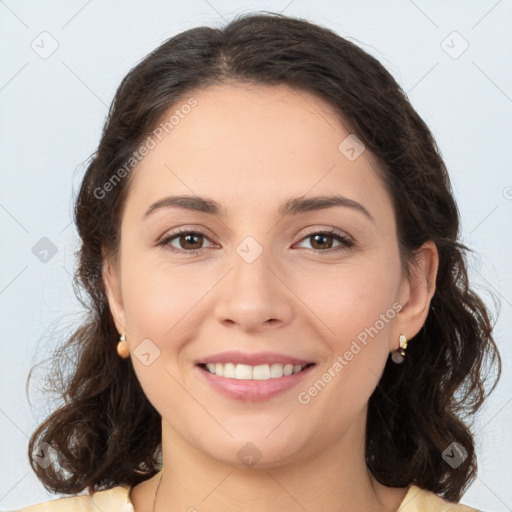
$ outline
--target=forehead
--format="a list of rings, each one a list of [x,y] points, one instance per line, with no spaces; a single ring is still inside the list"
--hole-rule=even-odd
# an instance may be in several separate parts
[[[389,207],[390,199],[378,176],[376,159],[367,150],[354,160],[347,159],[339,146],[352,136],[330,104],[313,94],[284,85],[271,86],[256,84],[228,83],[194,91],[171,107],[162,119],[160,127],[167,128],[158,138],[153,135],[155,145],[134,170],[131,194],[142,207],[168,193],[182,193],[214,196],[219,202],[235,206],[246,198],[254,199],[263,207],[276,198],[280,203],[293,195],[340,193],[358,201],[369,195],[373,197],[375,217],[382,215],[381,207]]]

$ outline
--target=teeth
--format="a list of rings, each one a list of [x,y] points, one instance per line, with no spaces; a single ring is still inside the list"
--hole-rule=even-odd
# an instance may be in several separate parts
[[[252,379],[253,375],[253,367],[243,364],[237,364],[235,367],[235,379],[244,380],[248,379]]]
[[[232,363],[227,363],[224,365],[224,369],[222,375],[223,376],[227,378],[235,378],[235,365]]]
[[[239,364],[227,363],[223,364],[219,363],[208,363],[206,366],[209,372],[216,375],[239,380],[267,380],[273,378],[278,378],[298,373],[305,367],[299,364],[295,365],[289,364],[281,365],[283,364],[265,364],[254,366],[243,364]]]

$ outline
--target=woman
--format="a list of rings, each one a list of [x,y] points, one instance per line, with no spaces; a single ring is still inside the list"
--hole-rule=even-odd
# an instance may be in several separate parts
[[[469,286],[463,245],[458,242],[459,220],[446,169],[430,132],[389,73],[375,59],[333,32],[303,20],[272,14],[240,16],[222,29],[200,27],[175,36],[154,51],[132,70],[119,86],[98,149],[87,168],[76,204],[75,219],[82,242],[77,278],[90,296],[90,316],[56,356],[56,361],[68,350],[76,350],[77,364],[64,392],[65,403],[36,430],[28,444],[32,467],[47,490],[75,496],[27,507],[26,512],[50,510],[160,511],[309,510],[412,512],[476,510],[458,502],[477,472],[473,435],[461,417],[476,413],[485,400],[484,358],[497,366],[496,385],[501,365],[486,307]]]

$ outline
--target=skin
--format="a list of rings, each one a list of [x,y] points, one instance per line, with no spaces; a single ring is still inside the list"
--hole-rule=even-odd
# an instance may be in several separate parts
[[[377,163],[368,150],[350,162],[337,147],[349,135],[327,103],[313,95],[287,87],[227,83],[191,93],[198,103],[136,167],[122,218],[120,260],[107,263],[104,276],[110,305],[119,333],[125,332],[135,371],[147,397],[162,417],[163,472],[131,489],[131,499],[137,512],[151,512],[159,479],[163,474],[155,510],[250,511],[396,511],[408,488],[387,488],[372,478],[366,466],[364,444],[368,399],[377,385],[391,350],[397,349],[402,332],[410,340],[423,326],[435,288],[438,256],[434,243],[428,241],[418,253],[418,263],[407,280],[400,266],[395,219],[391,199],[376,171]],[[297,356],[316,363],[313,373],[299,386],[261,403],[238,401],[222,396],[201,379],[193,362],[202,357],[235,348],[248,352],[271,351]],[[301,404],[296,396],[317,381],[364,329],[372,325],[397,302],[403,307],[308,404]],[[328,195],[338,193],[362,204],[374,218],[374,222],[354,208],[339,206],[282,217],[278,212],[279,204],[292,197]],[[148,207],[165,196],[182,194],[204,196],[221,203],[225,217],[174,207],[160,209],[143,219]],[[264,251],[249,265],[235,250],[246,236],[252,236]],[[263,456],[252,469],[243,465],[236,454],[248,441],[254,444]],[[147,338],[161,351],[158,357],[146,367],[133,352]],[[206,234],[202,241],[177,237],[165,247],[156,244],[179,226]],[[348,248],[332,237],[316,242],[312,235],[332,227],[356,243]],[[199,246],[199,253],[186,252]]]

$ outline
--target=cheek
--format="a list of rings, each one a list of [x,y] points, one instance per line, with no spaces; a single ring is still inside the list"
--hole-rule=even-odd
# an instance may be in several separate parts
[[[399,271],[395,264],[386,268],[376,262],[372,264],[354,264],[343,268],[337,267],[328,273],[316,274],[316,279],[312,282],[306,275],[302,276],[301,291],[304,303],[315,313],[317,329],[324,333],[323,340],[327,348],[328,356],[322,366],[319,388],[325,383],[328,390],[318,402],[326,405],[331,400],[344,402],[345,413],[357,411],[372,393],[386,364],[389,353],[389,336],[396,312],[395,292]]]
[[[157,339],[164,337],[177,328],[183,320],[213,284],[209,284],[208,280],[198,278],[197,274],[190,270],[183,269],[147,258],[128,262],[124,268],[124,281],[126,285],[123,289],[123,299],[126,311],[127,320],[134,331],[141,335],[148,336],[152,335]]]
[[[315,272],[302,272],[296,281],[297,295],[308,308],[316,315],[319,325],[323,324],[327,337],[331,340],[332,349],[343,350],[350,345],[351,340],[359,338],[363,342],[368,329],[376,336],[372,327],[376,326],[378,332],[386,333],[396,313],[392,306],[395,300],[398,275],[395,265],[384,268],[379,264],[371,264],[367,261],[352,262],[354,263],[323,269],[320,273],[317,267]]]
[[[131,336],[130,346],[135,373],[148,399],[158,411],[164,411],[168,407],[179,404],[184,391],[178,382],[185,382],[185,375],[179,361],[185,357],[188,342],[195,337],[203,319],[199,318],[201,299],[215,283],[215,279],[199,278],[192,265],[184,269],[147,257],[133,257],[123,262],[124,282],[123,297],[128,325],[128,331]],[[145,352],[149,353],[149,361],[144,361],[141,355]]]

